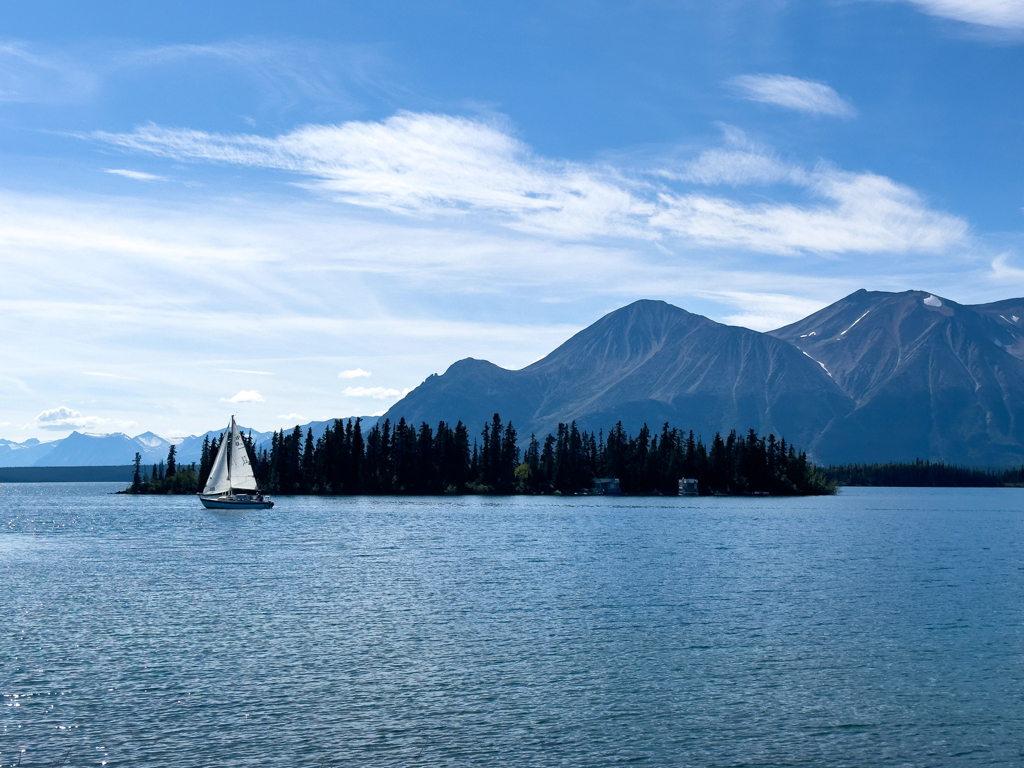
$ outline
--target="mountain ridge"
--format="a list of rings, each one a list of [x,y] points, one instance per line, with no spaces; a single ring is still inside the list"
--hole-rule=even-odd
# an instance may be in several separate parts
[[[575,421],[582,430],[608,429],[619,421],[635,433],[643,422],[654,426],[666,421],[709,438],[716,432],[753,428],[762,434],[773,433],[807,449],[814,460],[826,463],[932,460],[1002,467],[1024,461],[1024,423],[1015,416],[1024,406],[1024,298],[978,305],[962,305],[924,291],[872,292],[861,289],[797,322],[766,333],[719,323],[662,301],[640,300],[605,315],[539,360],[519,370],[504,369],[486,361],[470,358],[453,363],[442,375],[434,374],[388,410],[383,418],[427,423],[462,421],[473,428],[497,412],[515,424],[521,436],[553,432],[558,423]]]
[[[846,461],[875,461],[869,438],[885,433],[890,459],[905,461],[920,457],[983,465],[1010,465],[1024,461],[1024,425],[1016,416],[1024,406],[1024,333],[1019,314],[1015,323],[990,305],[963,305],[921,290],[893,293],[859,291],[795,323],[771,332],[822,364],[856,405],[848,416],[826,428],[812,447],[815,453],[826,456],[841,454]],[[1021,300],[1008,300],[1011,307]]]
[[[171,442],[149,431],[133,437],[120,433],[93,434],[74,431],[68,437],[45,442],[32,438],[21,443],[0,438],[0,468],[33,467],[110,466],[123,466],[133,463],[135,452],[140,453],[144,465],[158,464],[166,459]],[[220,435],[226,430],[222,428],[197,435],[191,435],[176,443],[176,458],[179,463],[186,464],[200,461],[203,439]],[[273,432],[262,432],[239,425],[240,430],[246,434],[252,434],[257,450],[269,449]],[[311,429],[315,439],[323,435],[326,426],[336,421],[332,419],[299,425],[304,435]],[[375,417],[344,417],[342,421],[361,418],[367,429],[377,421]]]
[[[517,426],[521,434],[553,432],[559,422],[576,421],[582,430],[607,429],[620,420],[634,432],[643,423],[682,422],[707,435],[739,426],[786,434],[788,439],[810,441],[819,423],[847,411],[846,397],[818,366],[807,366],[801,353],[788,343],[746,328],[725,325],[661,301],[641,300],[608,314],[576,334],[539,361],[514,372],[474,358],[456,362],[442,376],[432,376],[384,414],[393,422],[402,417],[415,423],[461,420],[473,427],[497,412]],[[813,405],[805,406],[813,393]]]

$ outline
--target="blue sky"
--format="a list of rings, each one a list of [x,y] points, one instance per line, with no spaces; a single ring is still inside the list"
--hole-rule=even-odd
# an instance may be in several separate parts
[[[763,2],[365,3],[23,4],[6,12],[0,45],[0,298],[0,437],[53,439],[72,430],[183,435],[217,427],[233,410],[242,422],[263,430],[307,420],[380,412],[429,375],[468,355],[520,368],[612,309],[639,298],[660,298],[724,322],[765,330],[791,322],[857,289],[925,289],[966,304],[1024,295],[1024,3],[1019,0],[859,0]]]

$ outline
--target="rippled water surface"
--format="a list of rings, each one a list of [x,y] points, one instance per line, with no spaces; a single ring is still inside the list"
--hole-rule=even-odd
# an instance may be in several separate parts
[[[643,765],[744,766],[805,765],[1024,765],[1024,491],[852,489],[825,499],[397,498],[278,498],[276,509],[243,514],[206,511],[191,497],[117,497],[107,484],[0,485],[0,694],[0,764],[89,766],[604,766],[624,761]]]

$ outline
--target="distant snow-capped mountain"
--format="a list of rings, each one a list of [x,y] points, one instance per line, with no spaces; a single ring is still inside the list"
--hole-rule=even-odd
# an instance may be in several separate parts
[[[165,461],[172,442],[149,431],[131,438],[123,433],[101,434],[80,433],[76,431],[66,438],[44,442],[33,438],[20,443],[0,438],[0,467],[55,466],[102,466],[127,465],[133,463],[136,452],[140,453],[143,465],[150,465]],[[176,443],[176,459],[181,465],[200,461],[204,439],[218,437],[225,431],[221,429],[187,437]],[[269,448],[274,432],[262,432],[240,426],[240,430],[245,434],[251,434],[257,449]],[[333,420],[309,422],[299,427],[304,435],[311,430],[317,440]],[[363,417],[363,424],[367,429],[376,422],[376,417]]]
[[[0,467],[31,466],[51,452],[62,440],[42,442],[34,437],[21,443],[0,439]]]

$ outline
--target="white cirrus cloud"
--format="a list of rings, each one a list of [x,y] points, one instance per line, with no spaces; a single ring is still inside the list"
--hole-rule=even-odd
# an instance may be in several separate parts
[[[392,89],[387,73],[388,60],[369,45],[321,45],[307,39],[300,42],[289,42],[261,39],[245,41],[240,40],[200,44],[170,44],[133,50],[117,58],[119,66],[133,69],[173,66],[176,71],[194,67],[208,74],[211,66],[226,66],[243,75],[259,87],[264,106],[274,105],[280,108],[293,108],[310,100],[351,111],[361,108],[362,101],[357,94],[369,90],[378,93]],[[241,116],[254,125],[252,118]]]
[[[158,175],[127,169],[104,169],[105,173],[122,176],[129,179],[143,181],[161,181],[166,179],[166,177]]]
[[[285,421],[298,423],[306,420],[306,417],[296,413],[292,413],[288,414],[278,415],[277,418]]]
[[[43,411],[34,418],[34,426],[40,429],[61,431],[96,428],[106,422],[103,418],[84,416],[79,412],[64,406],[60,406],[53,409]]]
[[[850,102],[842,97],[832,88],[824,83],[778,74],[748,74],[732,78],[729,82],[749,100],[775,105],[804,112],[846,118],[856,117],[856,110]]]
[[[219,402],[226,402],[239,404],[242,403],[255,403],[264,402],[264,399],[258,390],[243,390],[230,398],[221,398]]]
[[[732,186],[763,185],[786,183],[800,185],[806,182],[807,174],[802,168],[779,158],[770,147],[751,141],[741,129],[720,122],[719,126],[723,134],[723,147],[706,150],[694,160],[686,163],[682,171],[662,171],[661,175],[667,178],[702,185],[728,185]]]
[[[359,368],[351,370],[346,370],[339,373],[338,377],[344,379],[348,379],[368,377],[372,376],[371,372]]]
[[[935,16],[982,26],[1015,31],[1024,30],[1024,3],[1019,0],[906,0],[927,14]]]
[[[183,160],[203,160],[291,170],[312,179],[312,186],[327,191],[341,202],[415,216],[440,215],[462,217],[472,211],[496,215],[509,227],[571,240],[623,235],[647,241],[681,238],[702,245],[774,254],[912,253],[945,251],[963,244],[968,230],[963,219],[931,209],[925,199],[908,187],[870,172],[847,172],[822,163],[811,171],[745,139],[740,131],[727,127],[725,146],[705,152],[680,171],[677,164],[661,163],[640,172],[538,159],[524,144],[493,123],[439,115],[402,113],[382,122],[351,122],[336,126],[309,126],[275,138],[164,129],[150,124],[127,134],[95,133],[92,138],[123,148]],[[783,193],[780,200],[740,201],[692,188],[714,184],[745,185],[787,184],[798,194]]]
[[[5,384],[18,389],[27,394],[32,394],[32,391],[24,381],[16,377],[0,374],[0,384]]]
[[[686,165],[684,173],[677,176],[679,179],[705,185],[724,184],[732,186],[741,186],[754,184],[765,185],[780,183],[801,183],[805,177],[801,170],[782,161],[769,150],[756,147],[745,147],[737,149],[724,148],[708,150],[700,155],[697,159]]]
[[[929,251],[945,251],[950,244],[962,241],[967,233],[966,223],[955,217],[930,211],[917,193],[882,176],[848,173],[825,167],[811,174],[808,190],[824,202],[810,207],[787,203],[740,204],[726,198],[694,194],[665,199],[665,208],[653,221],[657,226],[700,243],[717,246],[728,246],[784,255],[811,252],[824,254]]]
[[[810,205],[791,202],[740,203],[724,197],[698,192],[662,195],[660,212],[651,218],[651,224],[664,231],[708,245],[739,248],[790,256],[805,251],[824,254],[896,252],[941,252],[966,239],[968,228],[964,219],[932,210],[918,193],[881,175],[843,171],[823,162],[810,170],[780,159],[768,148],[749,142],[741,132],[726,126],[725,148],[708,150],[684,168],[678,178],[706,185],[756,185],[784,183],[801,190],[813,201]]]
[[[315,186],[344,202],[408,214],[486,212],[498,215],[517,229],[587,237],[597,234],[646,236],[640,221],[652,211],[650,203],[635,196],[614,169],[538,159],[525,144],[494,123],[447,115],[401,113],[381,122],[349,122],[338,125],[310,125],[274,138],[245,134],[226,135],[145,125],[128,134],[94,133],[92,138],[121,147],[179,160],[203,160],[293,171],[315,178]]]
[[[347,397],[366,397],[376,399],[381,399],[396,398],[403,395],[403,391],[394,388],[376,387],[346,387],[341,394]],[[406,393],[411,390],[405,390]]]
[[[82,375],[94,377],[114,379],[117,380],[134,381],[138,380],[136,378],[108,372],[87,371],[83,371]]]

